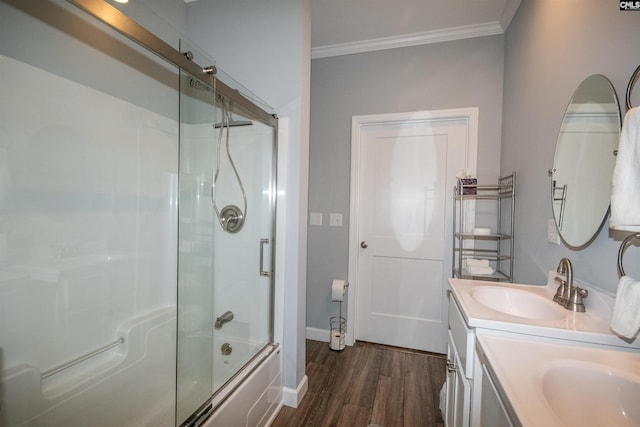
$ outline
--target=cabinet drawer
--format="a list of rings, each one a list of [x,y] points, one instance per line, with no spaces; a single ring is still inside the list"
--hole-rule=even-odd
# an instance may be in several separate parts
[[[453,298],[450,298],[449,311],[449,328],[458,351],[464,374],[467,378],[472,379],[473,375],[473,366],[475,342],[475,333],[467,327],[461,312]]]

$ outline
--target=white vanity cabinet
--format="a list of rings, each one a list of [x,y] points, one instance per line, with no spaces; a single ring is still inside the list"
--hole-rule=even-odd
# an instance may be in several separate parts
[[[445,413],[445,427],[493,427],[514,426],[511,421],[494,383],[489,374],[486,358],[477,343],[475,328],[469,328],[455,299],[449,298],[449,339],[447,347],[447,379]]]
[[[479,395],[477,400],[479,409],[476,413],[475,425],[495,427],[513,427],[514,424],[511,419],[490,372],[490,367],[484,354],[481,347],[479,345],[476,350],[476,367],[477,377],[476,384],[478,389],[477,391]]]
[[[532,425],[556,426],[565,425],[606,425],[597,417],[583,416],[578,423],[572,418],[592,408],[582,408],[567,415],[571,421],[562,423],[548,404],[548,400],[540,399],[543,394],[539,370],[532,368],[553,359],[571,366],[579,355],[587,360],[597,360],[606,369],[610,366],[623,366],[627,362],[613,363],[614,357],[638,360],[639,364],[625,368],[624,372],[637,372],[640,365],[640,340],[629,343],[611,333],[609,325],[614,302],[613,297],[574,279],[574,284],[589,289],[586,313],[576,313],[566,310],[552,301],[557,287],[555,283],[556,271],[550,271],[547,284],[543,286],[460,279],[450,279],[451,291],[449,295],[449,362],[455,365],[455,372],[447,374],[446,426],[489,427]],[[639,389],[622,393],[608,392],[606,396],[638,395]],[[600,404],[603,398],[599,398],[598,414],[609,407]],[[626,406],[637,408],[637,404],[624,401]],[[528,382],[526,386],[522,381],[526,371]],[[582,400],[588,400],[593,397],[589,394]],[[608,374],[606,381],[613,381]]]
[[[469,426],[469,416],[471,389],[470,383],[464,372],[460,358],[451,334],[449,333],[448,349],[447,354],[447,375],[446,404],[445,425],[449,427],[456,427]]]
[[[469,427],[471,418],[471,403],[473,379],[475,336],[474,332],[467,327],[461,313],[452,299],[450,302],[447,359],[446,399],[444,419],[446,427]]]
[[[445,413],[445,427],[493,427],[514,426],[511,421],[494,383],[489,374],[486,358],[481,349],[476,345],[477,341],[475,328],[469,328],[455,300],[450,297],[447,362],[447,377]]]

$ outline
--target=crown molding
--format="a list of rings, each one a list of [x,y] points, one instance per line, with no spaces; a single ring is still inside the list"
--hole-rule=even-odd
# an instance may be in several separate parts
[[[366,40],[346,43],[314,47],[311,52],[312,59],[322,58],[398,48],[457,40],[462,39],[502,34],[504,33],[503,25],[498,21],[487,23],[449,28],[445,29],[387,37]]]
[[[502,13],[500,19],[500,25],[505,33],[511,21],[515,15],[520,5],[521,0],[508,0]]]

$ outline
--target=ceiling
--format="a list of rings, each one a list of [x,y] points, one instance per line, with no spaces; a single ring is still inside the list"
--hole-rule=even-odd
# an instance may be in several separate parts
[[[504,33],[518,8],[521,0],[311,0],[312,8],[312,32],[311,36],[312,50],[312,58],[319,58],[423,44]]]

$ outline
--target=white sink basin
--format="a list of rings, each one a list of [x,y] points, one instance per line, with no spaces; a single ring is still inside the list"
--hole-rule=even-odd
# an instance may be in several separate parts
[[[640,426],[640,406],[638,402],[640,395],[640,377],[626,372],[617,372],[609,366],[595,363],[564,360],[550,364],[541,369],[542,386],[543,394],[548,404],[559,418],[568,425],[583,426],[589,425],[616,426]]]
[[[558,320],[566,315],[562,310],[555,302],[528,291],[501,286],[480,286],[470,290],[469,293],[472,298],[481,304],[493,310],[511,315],[528,319],[547,320]]]
[[[614,303],[614,297],[574,280],[578,286],[589,289],[589,297],[584,300],[587,312],[579,313],[568,310],[554,302],[553,298],[558,287],[554,280],[558,273],[550,271],[547,285],[533,285],[460,279],[448,279],[451,287],[452,302],[457,304],[463,314],[468,327],[478,330],[487,329],[553,338],[636,349],[640,349],[640,339],[626,341],[615,335],[609,327]]]
[[[533,341],[527,338],[503,337],[480,334],[476,336],[480,347],[485,354],[492,373],[493,380],[498,383],[500,392],[517,419],[519,425],[528,426],[561,427],[573,426],[588,427],[640,426],[640,353],[636,352],[565,344],[558,341]]]

